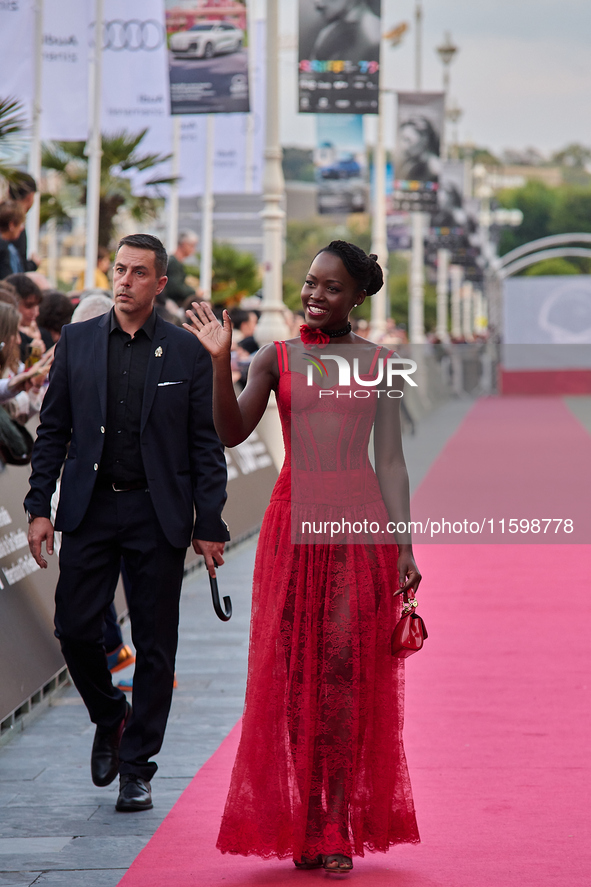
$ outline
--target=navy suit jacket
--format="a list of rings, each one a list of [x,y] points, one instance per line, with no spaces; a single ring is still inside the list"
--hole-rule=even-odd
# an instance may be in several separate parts
[[[209,354],[192,334],[157,317],[145,382],[141,419],[141,451],[151,499],[166,538],[174,547],[187,547],[193,538],[223,542],[229,539],[228,529],[220,514],[226,499],[227,472],[223,448],[214,428],[212,414],[212,368]],[[63,464],[59,505],[54,526],[58,530],[72,532],[79,526],[86,512],[93,492],[104,445],[107,401],[107,364],[110,317],[109,313],[85,322],[64,326],[56,351],[33,451],[30,490],[25,500],[25,507],[32,515],[50,517],[51,499]]]

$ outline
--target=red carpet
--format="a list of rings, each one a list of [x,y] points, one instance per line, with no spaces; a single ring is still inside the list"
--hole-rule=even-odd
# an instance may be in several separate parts
[[[407,712],[405,736],[422,844],[356,859],[349,882],[376,887],[581,887],[591,881],[589,725],[589,636],[591,547],[584,545],[421,545],[415,554],[425,577],[421,592],[421,609],[431,633],[424,651],[407,661]],[[214,847],[239,731],[237,727],[199,773],[121,882],[122,887],[238,887],[244,885],[272,887],[327,881],[323,871],[297,872],[290,863],[220,855]],[[430,488],[439,497],[443,477],[466,460],[465,433],[471,439],[475,417],[488,444],[502,446],[503,422],[518,421],[509,400],[480,402],[437,460],[417,494],[427,505]],[[530,449],[530,467],[542,469],[546,451],[539,443],[539,425],[531,399],[521,402],[534,436],[528,441],[527,428],[521,427],[522,444]],[[504,478],[522,483],[523,460],[520,454],[503,465]],[[562,428],[570,429],[574,451],[579,452],[581,425],[562,416]],[[571,467],[570,487],[581,479],[579,459],[566,458]]]
[[[413,498],[412,518],[428,528],[426,538],[418,530],[414,535],[416,542],[480,544],[488,542],[514,544],[554,544],[591,543],[591,436],[560,398],[546,397],[481,398],[469,412],[457,433],[449,440]],[[510,519],[529,521],[540,520],[540,532],[509,533]],[[573,532],[565,533],[562,520],[572,520]],[[435,521],[442,531],[444,519],[446,532],[432,535]],[[474,527],[476,533],[464,532],[464,519]],[[461,533],[453,533],[454,524],[463,528]],[[491,518],[494,532],[491,536]]]

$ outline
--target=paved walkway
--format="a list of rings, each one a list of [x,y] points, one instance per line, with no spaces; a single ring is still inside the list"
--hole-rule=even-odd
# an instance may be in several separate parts
[[[199,769],[227,735],[242,713],[246,671],[251,580],[256,540],[252,540],[231,551],[219,574],[220,594],[232,597],[233,615],[230,623],[222,623],[214,616],[206,573],[200,572],[186,578],[183,589],[176,689],[163,750],[158,757],[159,770],[153,781],[154,810],[135,814],[116,814],[117,783],[101,790],[90,782],[89,760],[94,728],[74,687],[69,687],[40,718],[0,750],[0,887],[114,887]],[[412,488],[416,487],[450,435],[454,433],[472,402],[454,401],[422,420],[416,436],[405,439]]]

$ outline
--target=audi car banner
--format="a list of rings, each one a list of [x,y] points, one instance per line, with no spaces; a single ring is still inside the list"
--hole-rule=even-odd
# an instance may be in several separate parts
[[[377,114],[379,102],[379,74],[381,31],[381,0],[299,0],[299,111],[312,113]]]
[[[169,63],[171,114],[227,113],[246,112],[250,111],[249,96],[249,76],[247,10],[246,0],[225,0],[222,6],[200,0],[186,0],[182,4],[177,0],[166,0],[166,23]]]
[[[398,97],[398,107],[394,193],[394,210],[435,212],[437,208],[437,195],[441,163],[440,158],[440,145],[444,116],[444,93],[408,92],[399,92]]]
[[[249,33],[253,64],[250,94],[252,111],[248,114],[215,114],[213,169],[213,189],[215,194],[260,193],[262,189],[262,180],[265,130],[265,54],[266,22],[258,19],[252,26]],[[205,173],[204,165],[206,138],[206,120],[201,114],[183,117],[181,127],[180,171],[179,194],[185,198],[203,194]]]

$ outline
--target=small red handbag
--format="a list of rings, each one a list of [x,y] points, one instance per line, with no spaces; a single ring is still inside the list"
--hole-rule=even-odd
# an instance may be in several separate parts
[[[410,600],[405,592],[402,615],[393,632],[391,642],[392,655],[398,658],[405,658],[422,649],[424,641],[428,636],[424,620],[414,611],[418,604],[416,599]]]

